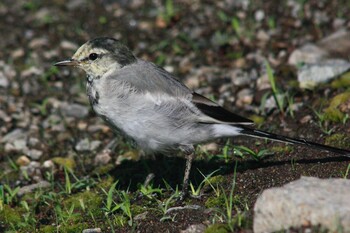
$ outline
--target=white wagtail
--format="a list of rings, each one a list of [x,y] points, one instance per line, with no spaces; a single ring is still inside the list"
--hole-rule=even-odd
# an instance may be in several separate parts
[[[179,81],[171,74],[153,63],[139,59],[124,45],[118,40],[111,38],[98,38],[87,42],[79,48],[72,58],[55,64],[57,66],[74,66],[83,69],[87,74],[87,94],[93,110],[114,129],[122,132],[135,141],[137,145],[147,152],[171,153],[175,150],[182,150],[186,156],[186,165],[183,183],[183,195],[186,195],[188,188],[188,182],[192,161],[195,155],[194,145],[219,138],[244,135],[274,140],[292,144],[298,144],[340,154],[349,157],[350,151],[340,149],[304,140],[287,137],[266,132],[248,127],[254,123],[250,120],[235,114],[221,107],[214,102],[192,91]]]

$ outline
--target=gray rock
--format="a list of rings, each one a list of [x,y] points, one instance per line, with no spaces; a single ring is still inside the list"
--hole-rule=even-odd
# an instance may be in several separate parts
[[[44,161],[44,162],[42,166],[44,168],[48,169],[52,169],[52,171],[55,167],[55,165],[52,160],[48,160]]]
[[[75,149],[78,151],[93,151],[97,149],[102,143],[101,141],[95,140],[94,140],[90,142],[88,138],[85,138],[81,140],[76,144]]]
[[[10,122],[11,121],[11,117],[4,111],[3,112],[0,108],[0,119],[1,119],[5,122]],[[0,142],[2,141],[1,139]]]
[[[16,140],[21,139],[26,139],[28,135],[26,131],[25,133],[22,129],[14,129],[14,130],[5,135],[0,141],[1,143],[8,142],[12,143],[13,142]]]
[[[65,131],[65,127],[62,121],[62,118],[55,114],[52,114],[48,116],[42,123],[43,128],[47,129],[50,128],[53,130],[51,131],[56,131],[61,132]]]
[[[21,72],[21,77],[25,79],[28,78],[32,77],[33,76],[42,76],[43,74],[43,70],[38,68],[39,67],[32,66],[31,67]]]
[[[341,29],[337,31],[318,42],[317,41],[317,45],[331,55],[335,55],[335,57],[339,57],[339,55],[343,56],[348,58],[348,57],[350,50],[350,31],[343,29]]]
[[[142,213],[137,215],[134,217],[134,221],[138,221],[145,220],[148,214],[148,211],[146,211]]]
[[[39,150],[35,149],[31,149],[27,151],[26,150],[26,154],[33,160],[39,160],[43,154],[43,152]]]
[[[104,149],[102,152],[97,154],[94,160],[94,164],[97,165],[104,165],[108,164],[111,160],[111,155],[110,157],[111,151],[110,149]]]
[[[316,64],[310,65],[305,65],[298,70],[298,78],[299,84],[301,88],[314,88],[317,84],[326,82],[331,80],[337,77],[350,69],[350,64],[348,61],[340,59],[328,59],[323,61]]]
[[[66,103],[62,103],[62,104],[60,107],[61,113],[65,116],[67,117],[82,118],[86,117],[88,115],[89,111],[88,107],[87,107],[83,105],[72,103],[74,104]]]
[[[271,96],[267,98],[263,107],[266,111],[270,111],[274,109],[278,108],[278,106],[274,97],[275,96]],[[278,101],[283,102],[283,100],[285,97],[285,95],[281,94],[277,94],[276,96],[278,100]]]
[[[103,124],[95,124],[91,125],[88,125],[87,130],[88,132],[93,133],[100,131],[105,131],[107,129],[109,130],[108,126],[107,126]]]
[[[84,0],[72,0],[68,2],[67,3],[66,5],[68,9],[72,11],[72,10],[84,8],[84,7],[86,3]]]
[[[60,43],[60,47],[65,50],[71,50],[75,51],[79,46],[76,44],[70,41],[64,40]]]
[[[270,39],[270,35],[265,31],[260,29],[256,34],[256,38],[261,41],[266,42],[268,42]]]
[[[174,212],[186,210],[203,210],[203,207],[202,206],[193,204],[193,205],[177,206],[169,208],[166,212],[166,214],[169,214],[170,212]]]
[[[301,63],[305,63],[312,64],[316,63],[327,57],[328,55],[327,51],[326,51],[320,47],[314,44],[307,44],[297,49],[292,52],[287,62],[291,65],[297,65]]]
[[[189,226],[184,230],[180,231],[180,233],[201,233],[205,232],[206,226],[203,224],[194,224]]]
[[[44,47],[48,46],[49,42],[47,38],[45,37],[41,37],[43,38],[34,38],[34,39],[30,41],[29,46],[31,49],[35,49]],[[37,14],[40,18],[42,14],[45,13],[46,10],[45,9],[41,11],[36,12],[38,13]]]
[[[92,228],[90,229],[85,229],[81,232],[84,233],[101,233],[102,232],[101,228]]]
[[[346,22],[346,20],[342,18],[335,18],[332,23],[333,28],[337,28],[338,29],[343,28],[343,27]]]
[[[246,86],[252,83],[254,79],[258,79],[257,78],[256,70],[253,70],[249,73],[240,69],[236,69],[231,71],[227,74],[230,76],[232,83],[236,86],[243,87],[241,86]]]
[[[38,182],[42,181],[43,179],[41,171],[40,163],[35,161],[31,161],[27,166],[21,166],[20,169],[21,173],[20,174],[20,180],[30,180]]]
[[[16,71],[13,66],[7,64],[2,60],[0,60],[0,72],[5,76],[7,80],[12,80],[16,75]]]
[[[272,232],[279,231],[293,227],[299,227],[307,225],[312,226],[319,225],[330,230],[330,232],[339,232],[340,228],[342,232],[350,232],[350,203],[349,199],[350,187],[350,180],[344,179],[322,179],[311,177],[302,177],[301,179],[294,181],[279,188],[273,188],[265,190],[259,197],[256,202],[254,208],[254,232],[258,233],[263,232]]]
[[[267,73],[264,74],[260,77],[257,79],[256,85],[257,83],[256,89],[260,91],[265,89],[269,89],[271,88],[271,84],[268,77]]]
[[[0,72],[0,87],[7,88],[9,85],[9,81],[6,76],[5,76],[3,72]]]
[[[341,29],[317,42],[316,44],[307,44],[293,51],[288,60],[288,63],[292,65],[296,65],[301,63],[314,64],[319,62],[327,58],[332,57],[337,57],[341,56],[347,58],[350,51],[350,32],[345,29]]]
[[[254,94],[252,90],[253,89],[246,88],[241,90],[237,93],[237,99],[236,104],[237,106],[241,106],[250,105],[251,104],[253,100]]]
[[[19,196],[23,196],[25,194],[30,193],[37,189],[43,189],[48,188],[52,185],[49,182],[45,181],[40,181],[37,183],[21,187],[18,192],[17,195]]]
[[[14,145],[11,143],[6,143],[4,148],[6,153],[7,152],[15,151]]]
[[[90,142],[88,138],[85,138],[81,140],[76,144],[75,149],[78,151],[89,151],[90,149]]]
[[[41,141],[37,138],[31,137],[28,139],[28,145],[31,146],[37,146],[40,142]]]
[[[261,22],[265,17],[265,12],[263,10],[259,9],[260,10],[257,10],[254,14],[255,19],[257,22]]]
[[[90,150],[93,151],[97,149],[102,143],[101,141],[97,140],[93,140],[92,142],[91,140],[90,146]]]
[[[53,59],[58,57],[59,55],[57,50],[48,50],[43,52],[43,57],[48,60],[53,60]]]
[[[14,150],[18,151],[22,151],[27,150],[27,143],[25,139],[18,139],[13,142]]]
[[[32,79],[25,79],[21,84],[21,89],[25,95],[33,94],[33,95],[38,93],[42,87],[39,84],[36,79],[30,78]]]
[[[11,52],[11,57],[14,59],[22,58],[25,54],[25,52],[23,48],[18,48],[16,49]]]

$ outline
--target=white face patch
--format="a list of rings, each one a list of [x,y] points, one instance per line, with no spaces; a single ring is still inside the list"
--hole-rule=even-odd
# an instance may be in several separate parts
[[[105,49],[101,48],[92,48],[90,44],[86,43],[79,48],[73,56],[72,59],[77,60],[79,63],[78,67],[82,69],[88,74],[92,76],[101,76],[108,70],[107,66],[111,63],[113,63],[113,61],[109,61],[106,56],[101,56],[102,55],[110,53]],[[91,53],[95,53],[100,56],[100,58],[93,61],[90,60],[89,57]]]
[[[100,48],[93,48],[87,43],[83,45],[76,51],[77,52],[73,55],[72,59],[79,61],[81,61],[87,58],[88,58],[91,53],[101,54],[105,54],[109,52],[108,51],[104,49]]]

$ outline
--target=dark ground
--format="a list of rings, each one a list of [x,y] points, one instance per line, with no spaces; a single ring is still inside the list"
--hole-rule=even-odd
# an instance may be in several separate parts
[[[206,209],[177,211],[173,220],[160,221],[162,215],[157,208],[157,201],[138,196],[140,186],[149,173],[154,173],[153,187],[160,187],[166,191],[155,197],[164,202],[174,191],[167,190],[164,180],[174,188],[182,182],[184,160],[180,158],[157,156],[153,159],[142,159],[138,161],[128,161],[115,166],[116,157],[129,151],[129,145],[119,141],[111,162],[112,168],[107,174],[94,174],[94,157],[114,138],[113,133],[90,111],[85,117],[65,119],[55,104],[59,102],[77,103],[88,107],[84,89],[84,74],[78,70],[52,68],[52,64],[71,56],[78,47],[89,39],[102,36],[112,36],[124,41],[139,57],[169,68],[189,86],[205,96],[213,98],[227,108],[246,117],[260,116],[263,123],[256,126],[262,129],[289,136],[306,138],[314,142],[330,144],[344,148],[349,147],[349,121],[342,122],[320,121],[314,111],[322,112],[331,98],[347,90],[345,87],[336,89],[327,84],[322,85],[313,90],[302,90],[296,86],[296,69],[286,63],[293,50],[309,42],[315,42],[338,29],[333,25],[336,19],[344,20],[343,27],[349,29],[350,6],[347,1],[292,1],[288,4],[277,1],[247,1],[248,5],[226,1],[197,1],[191,4],[186,1],[167,1],[168,7],[161,1],[71,1],[57,0],[49,2],[43,1],[4,1],[0,2],[0,62],[7,64],[14,72],[7,87],[0,87],[0,138],[15,129],[22,129],[40,142],[33,147],[44,153],[39,160],[40,164],[54,157],[73,158],[76,164],[74,173],[80,180],[89,177],[97,182],[109,177],[118,180],[118,190],[129,190],[132,205],[145,206],[144,211],[135,211],[134,215],[148,211],[146,218],[135,222],[130,226],[116,223],[116,213],[108,215],[97,215],[95,220],[76,209],[75,212],[85,216],[77,229],[100,227],[104,233],[112,231],[111,224],[116,232],[178,232],[193,224],[210,225],[229,222],[222,213],[227,209],[221,200],[216,206],[221,212],[214,210],[207,200],[215,196],[212,188],[204,188],[204,195],[199,199],[190,199],[185,203],[198,205]],[[350,160],[333,154],[299,146],[291,146],[269,141],[239,137],[232,144],[246,146],[257,153],[266,148],[274,153],[258,160],[248,155],[241,159],[231,154],[226,161],[221,154],[225,140],[218,141],[219,146],[207,153],[202,152],[194,164],[191,181],[198,185],[203,179],[198,170],[207,175],[216,170],[221,169],[214,175],[220,178],[219,186],[229,195],[233,179],[236,174],[234,194],[235,200],[233,228],[235,232],[252,232],[253,207],[257,197],[264,189],[283,185],[304,176],[313,176],[323,178],[344,177]],[[35,211],[27,211],[33,220],[26,225],[15,224],[8,219],[0,219],[0,229],[24,232],[48,232],[52,229],[64,232],[77,232],[67,227],[76,224],[76,220],[63,221],[55,212],[58,205],[69,198],[69,194],[57,194],[58,201],[26,200]],[[299,106],[291,117],[286,107],[281,111],[276,108],[266,109],[262,101],[264,94],[271,95],[271,88],[259,89],[259,80],[266,72],[264,61],[265,57],[275,71],[276,82],[281,91],[293,94],[294,103]],[[0,144],[0,183],[14,188],[37,182],[19,176],[20,171],[11,166],[23,152],[7,150],[4,142]],[[56,165],[51,192],[61,193],[66,181],[64,170]],[[79,151],[74,147],[83,138],[100,141],[100,147],[93,151]],[[230,74],[231,70],[238,70],[250,77],[250,81],[242,85],[234,85]],[[17,196],[10,202],[3,197],[0,207],[4,205],[19,211],[23,199]],[[94,184],[85,184],[74,189],[74,194],[84,192],[88,187],[105,199],[105,194]],[[248,104],[240,102],[241,98],[238,93],[244,89],[253,94],[253,100]],[[339,139],[333,140],[319,125],[326,129],[333,129],[331,135],[344,135]],[[349,53],[345,51],[334,56],[346,58]],[[259,11],[265,12],[261,21],[257,15]],[[257,36],[262,30],[268,38]],[[238,223],[238,216],[243,216],[243,223]],[[54,115],[57,122],[47,120]],[[93,125],[98,126],[97,130],[89,130]],[[170,206],[177,206],[182,204],[175,202]]]

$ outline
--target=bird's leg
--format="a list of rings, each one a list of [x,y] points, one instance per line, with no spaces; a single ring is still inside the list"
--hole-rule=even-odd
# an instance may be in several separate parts
[[[193,158],[194,160],[195,154],[194,150],[192,151],[186,155],[186,160],[185,171],[183,180],[183,184],[182,193],[180,199],[182,200],[187,196],[188,192],[189,177],[191,169]]]

